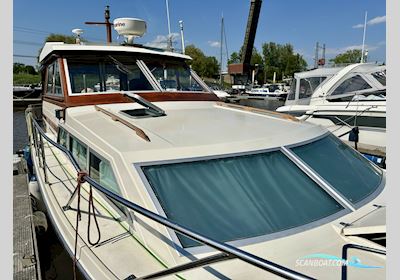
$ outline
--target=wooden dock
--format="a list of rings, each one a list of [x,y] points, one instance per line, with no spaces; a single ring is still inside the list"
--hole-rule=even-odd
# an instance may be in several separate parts
[[[34,279],[41,280],[41,275],[36,235],[34,224],[34,214],[32,208],[31,200],[28,189],[28,178],[26,172],[24,160],[20,158],[20,162],[15,156],[14,161],[13,192],[13,279],[22,280],[30,280]]]

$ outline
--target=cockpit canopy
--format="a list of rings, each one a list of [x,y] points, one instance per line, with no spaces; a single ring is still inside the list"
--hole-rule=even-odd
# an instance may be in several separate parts
[[[311,100],[322,98],[332,102],[337,101],[366,100],[386,100],[386,67],[369,64],[353,64],[349,66],[340,68],[323,68],[295,74],[285,105],[306,105],[310,104]]]

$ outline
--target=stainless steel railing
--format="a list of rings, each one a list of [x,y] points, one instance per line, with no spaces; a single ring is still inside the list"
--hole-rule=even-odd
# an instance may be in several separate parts
[[[150,219],[202,244],[207,245],[217,250],[222,253],[194,261],[145,276],[139,277],[132,275],[125,279],[154,279],[178,273],[187,270],[202,267],[214,263],[234,259],[239,259],[249,264],[276,275],[289,279],[303,280],[304,279],[315,279],[290,269],[242,250],[231,245],[214,240],[181,225],[146,209],[108,190],[89,176],[85,175],[83,179],[98,191],[117,202],[134,211]],[[30,137],[30,142],[35,148],[35,153],[39,160],[40,166],[44,171],[45,181],[47,183],[47,177],[43,138],[49,143],[64,153],[68,158],[77,172],[83,171],[70,151],[65,147],[54,141],[48,136],[45,133],[33,116],[32,113],[28,113],[29,117],[26,119],[30,121],[31,134]],[[77,195],[76,189],[70,199],[67,205],[64,209],[69,209],[69,205]]]

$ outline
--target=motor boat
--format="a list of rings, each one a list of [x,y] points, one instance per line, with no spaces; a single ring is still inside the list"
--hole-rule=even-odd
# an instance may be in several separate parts
[[[379,66],[374,64],[362,63],[339,68],[322,68],[295,74],[292,85],[284,106],[277,108],[277,112],[288,113],[313,123],[324,126],[337,136],[363,153],[374,157],[378,164],[385,165],[386,149],[386,70],[385,66]]]
[[[44,87],[42,110],[43,124],[38,121],[30,109],[26,112],[33,165],[47,214],[64,246],[86,279],[152,279],[162,277],[169,279],[271,279],[283,277],[289,279],[337,279],[348,274],[353,279],[384,279],[386,262],[385,171],[364,158],[355,150],[341,141],[324,127],[301,121],[290,115],[222,102],[188,65],[191,58],[183,54],[126,43],[122,45],[47,42],[39,55]],[[134,29],[127,34],[137,34],[141,25],[138,19],[123,18],[124,25],[114,21],[114,25]],[[327,264],[316,267],[313,262]]]
[[[256,87],[250,88],[252,89],[246,92],[251,96],[271,97],[276,97],[280,99],[285,99],[287,95],[287,93],[283,91],[284,90],[280,88],[280,86],[273,84],[269,84],[271,85],[265,85],[261,87]]]
[[[13,97],[14,101],[15,99],[34,98],[40,98],[42,92],[42,88],[41,85],[37,85],[32,84],[28,85],[17,85],[13,86]]]

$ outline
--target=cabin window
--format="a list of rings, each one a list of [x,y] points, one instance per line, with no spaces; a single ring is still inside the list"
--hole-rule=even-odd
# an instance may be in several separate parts
[[[299,99],[310,98],[314,92],[317,87],[327,78],[325,77],[312,77],[303,79],[300,80]]]
[[[74,137],[70,137],[70,150],[77,161],[81,168],[86,170],[87,168],[87,146],[81,143],[76,139]]]
[[[116,180],[110,164],[109,162],[99,157],[92,153],[90,153],[90,163],[89,176],[91,177],[100,184],[111,191],[117,194],[121,194]]]
[[[292,151],[296,154],[307,164],[319,174],[351,202],[356,203],[365,198],[376,190],[380,184],[382,176],[379,170],[363,156],[355,151],[332,134],[320,140],[298,147],[292,148]]]
[[[372,88],[371,87],[360,75],[356,75],[347,79],[338,86],[332,93],[332,95],[337,95],[356,91],[360,91],[368,89]]]
[[[381,71],[373,73],[372,74],[372,75],[381,85],[386,86],[386,71],[384,70],[385,71]]]
[[[106,56],[101,58],[97,57],[83,61],[74,59],[68,59],[68,66],[72,93],[112,92],[121,91],[139,91],[154,90],[152,86],[136,64],[136,59],[126,56]]]
[[[295,79],[293,79],[290,87],[289,94],[288,92],[287,100],[294,100],[295,98],[296,88],[297,80]]]
[[[100,69],[97,63],[92,64],[86,63],[85,64],[79,63],[68,63],[69,72],[71,84],[71,88],[73,93],[88,93],[98,91],[103,91],[101,85]]]
[[[54,64],[52,64],[48,66],[47,71],[47,80],[46,93],[48,94],[52,94],[53,92],[53,84],[54,68]]]
[[[62,92],[60,75],[59,66],[57,61],[54,62],[48,66],[47,73],[47,79],[46,94],[51,95],[62,96]]]
[[[56,61],[55,65],[54,76],[54,94],[57,95],[61,96],[62,94],[62,89],[61,85],[60,72],[59,65]]]
[[[310,223],[329,216],[344,209],[335,200],[305,174],[291,161],[279,151],[257,154],[180,163],[146,166],[141,167],[159,202],[167,217],[208,237],[224,242],[260,236],[286,230]],[[190,239],[177,235],[184,247],[199,245]]]
[[[145,61],[145,63],[155,78],[164,90],[169,91],[204,91],[204,88],[195,80],[191,74],[190,69],[187,65],[182,62],[182,64],[165,62],[155,61]]]
[[[58,136],[58,143],[67,148],[68,142],[67,144],[68,134],[66,131],[66,130],[61,127],[59,127]]]

